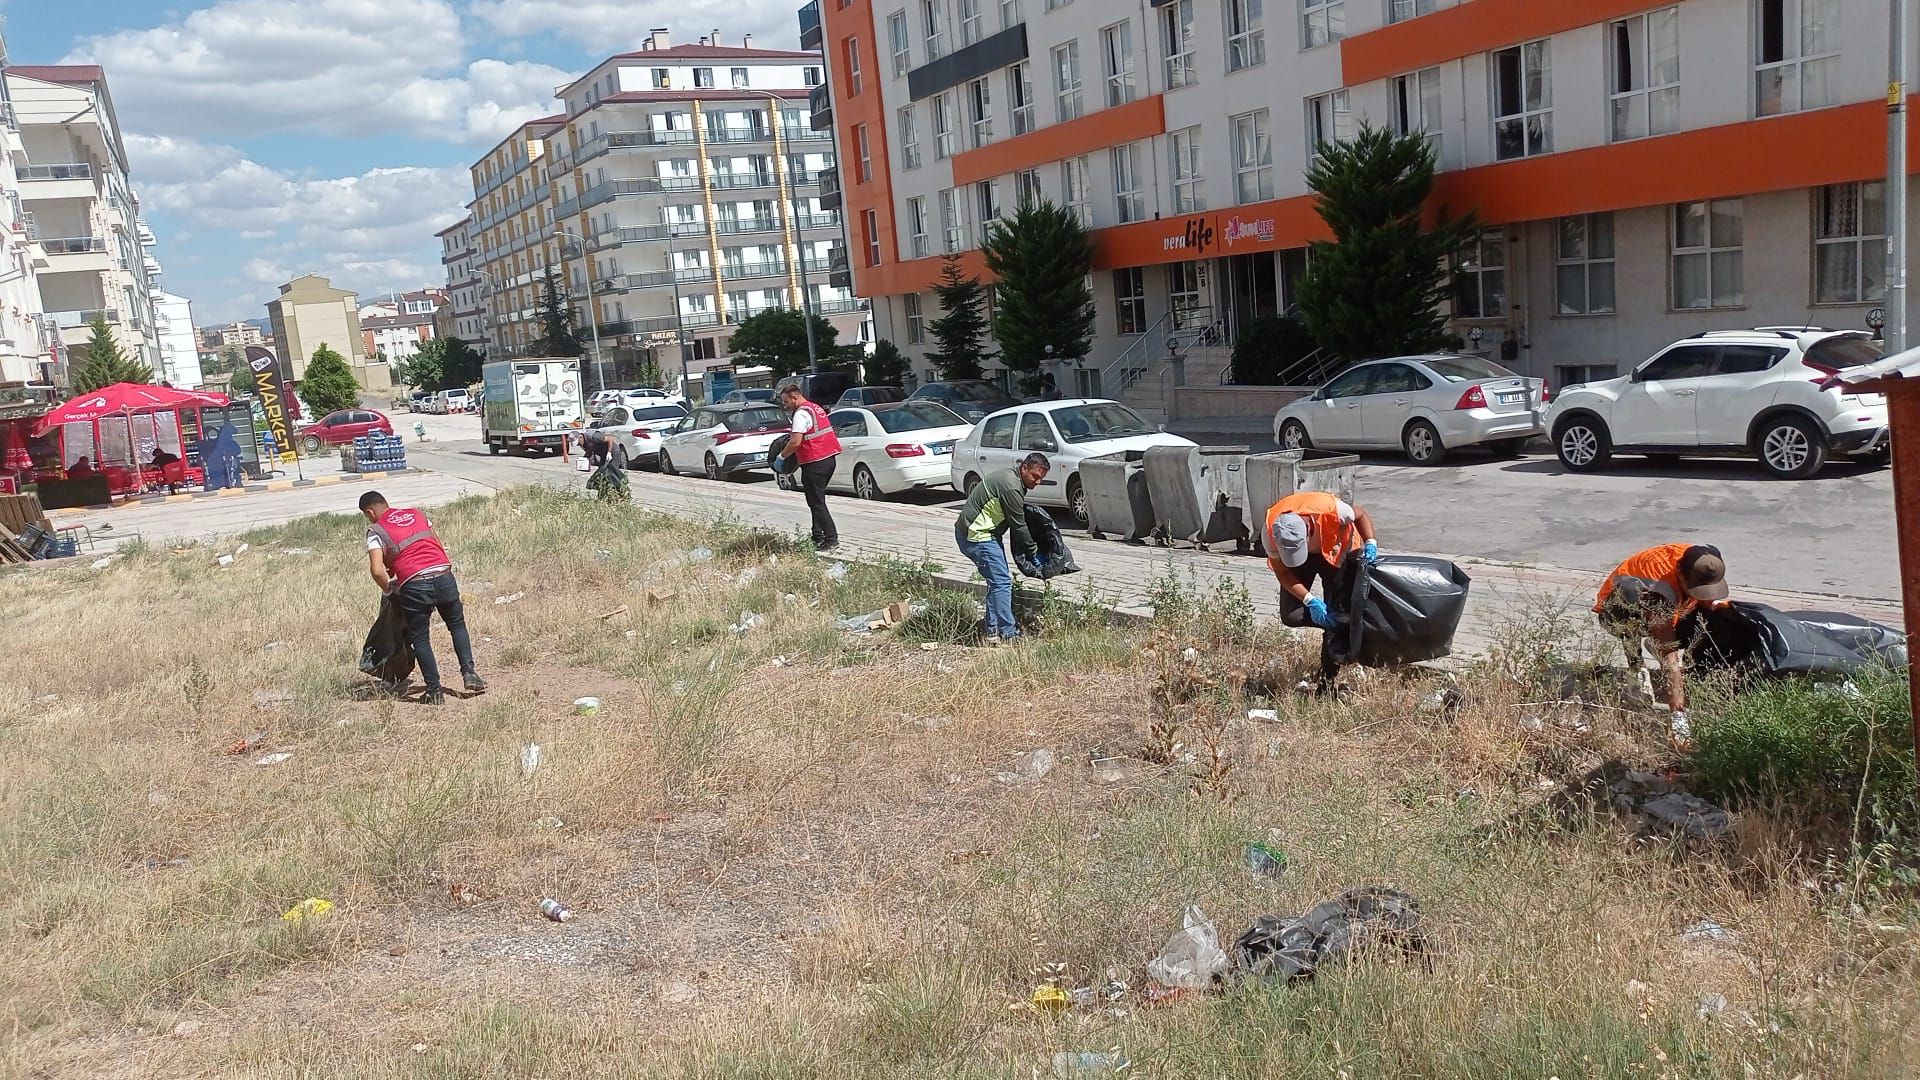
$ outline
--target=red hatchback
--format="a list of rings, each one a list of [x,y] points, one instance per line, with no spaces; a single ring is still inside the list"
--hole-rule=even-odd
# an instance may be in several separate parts
[[[355,409],[337,411],[326,416],[314,424],[302,429],[299,435],[300,446],[308,453],[317,452],[322,446],[351,444],[356,437],[376,432],[390,435],[394,433],[391,423],[385,415],[376,411]]]

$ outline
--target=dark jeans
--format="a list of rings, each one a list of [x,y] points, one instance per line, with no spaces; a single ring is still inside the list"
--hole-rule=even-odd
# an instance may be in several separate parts
[[[1358,553],[1349,553],[1337,569],[1315,553],[1305,564],[1290,571],[1310,592],[1317,579],[1320,584],[1322,597],[1338,621],[1345,613],[1352,595],[1361,559]],[[1343,624],[1337,629],[1323,632],[1319,681],[1323,687],[1330,687],[1337,676],[1344,653],[1339,640],[1347,631]],[[1279,614],[1284,625],[1299,628],[1314,626],[1305,606],[1283,590],[1279,602]]]
[[[449,571],[429,578],[414,577],[401,586],[395,596],[406,618],[406,631],[427,690],[436,691],[442,688],[439,671],[431,644],[430,625],[432,614],[437,610],[450,633],[462,674],[476,671],[462,603],[454,574]]]
[[[837,528],[827,507],[827,488],[836,468],[837,454],[821,460],[799,465],[799,475],[802,489],[811,514],[811,539],[816,547],[831,546],[838,543]]]

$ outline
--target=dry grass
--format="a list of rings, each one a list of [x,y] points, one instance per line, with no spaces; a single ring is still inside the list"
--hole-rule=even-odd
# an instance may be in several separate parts
[[[1690,852],[1634,842],[1613,822],[1530,814],[1551,788],[1606,760],[1661,765],[1639,716],[1544,704],[1521,643],[1438,705],[1434,677],[1372,673],[1340,704],[1272,694],[1312,668],[1310,650],[1197,599],[1156,630],[1111,630],[1059,599],[1041,605],[1051,632],[1010,650],[936,649],[840,633],[832,619],[930,589],[912,567],[857,567],[840,583],[784,539],[693,525],[549,494],[520,492],[442,509],[490,694],[437,709],[363,696],[353,665],[374,605],[350,518],[314,519],[252,536],[250,553],[223,571],[204,547],[0,579],[15,656],[0,697],[1,1072],[27,1075],[412,1076],[1011,1076],[1046,1070],[1054,1051],[1123,1047],[1141,1076],[1875,1075],[1912,1062],[1914,940],[1896,911],[1853,909],[1791,855],[1792,838],[1752,820],[1735,852]],[[1420,897],[1441,945],[1431,967],[1362,966],[1295,988],[1246,987],[1215,998],[1046,1017],[1018,1010],[1042,965],[1062,964],[1074,984],[1139,977],[1189,901],[1202,903],[1228,940],[1261,912],[1288,913],[1363,881],[1393,884]],[[1161,765],[1139,758],[1163,698],[1191,744]],[[1239,867],[1248,840],[1269,840],[1291,859],[1283,878],[1257,882]],[[1037,783],[995,778],[1038,746],[1060,763]],[[1198,648],[1191,687],[1171,695],[1161,683],[1186,641]],[[278,915],[308,895],[339,905],[324,921],[289,925]],[[1683,944],[1678,933],[1703,917],[1736,930],[1731,943]],[[572,904],[576,920],[555,926],[534,910],[544,895]],[[1238,709],[1272,699],[1279,722],[1246,722]],[[570,701],[591,693],[607,703],[597,717],[572,716]],[[521,776],[519,749],[542,745],[539,771]],[[262,729],[266,743],[239,757],[225,747]],[[1718,993],[1728,1010],[1700,1019],[1701,996]],[[295,754],[277,767],[251,764],[274,749]],[[735,635],[743,611],[767,624]],[[632,622],[596,617],[627,603]]]

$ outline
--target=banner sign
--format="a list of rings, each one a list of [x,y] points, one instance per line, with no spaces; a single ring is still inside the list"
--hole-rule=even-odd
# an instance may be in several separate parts
[[[267,431],[271,436],[281,460],[292,460],[295,455],[291,424],[287,409],[288,396],[285,375],[282,365],[273,351],[263,346],[249,345],[245,350],[247,365],[255,381],[256,391],[266,419]]]

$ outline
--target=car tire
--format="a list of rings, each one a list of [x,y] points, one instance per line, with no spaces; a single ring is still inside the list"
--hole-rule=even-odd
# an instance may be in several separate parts
[[[1493,441],[1487,445],[1497,457],[1508,459],[1516,458],[1522,455],[1527,439],[1523,438],[1513,438]]]
[[[490,456],[498,456],[502,451],[502,447],[496,442],[489,440],[487,445]]]
[[[1572,472],[1590,472],[1600,470],[1608,464],[1612,451],[1610,435],[1602,422],[1589,416],[1577,416],[1562,423],[1556,430],[1554,436],[1555,451],[1562,465]]]
[[[855,467],[852,480],[852,490],[855,497],[864,500],[879,500],[884,498],[885,494],[879,487],[875,478],[868,467],[863,464]]]
[[[625,471],[631,471],[634,467],[623,446],[616,446],[612,454],[612,460],[616,468]]]
[[[1066,487],[1066,495],[1069,511],[1081,528],[1090,527],[1090,513],[1083,486],[1076,474],[1068,479]]]
[[[301,444],[303,451],[309,455],[319,453],[323,446],[322,442],[319,438],[310,435],[302,437]]]
[[[1417,420],[1407,426],[1403,434],[1403,448],[1411,463],[1420,466],[1437,466],[1447,458],[1447,450],[1436,428],[1429,421]]]
[[[969,473],[964,477],[961,489],[963,496],[970,496],[978,485],[981,483],[981,479],[977,474]]]
[[[1288,419],[1281,426],[1276,439],[1281,450],[1312,449],[1313,443],[1307,430],[1301,422],[1295,419]]]
[[[1799,416],[1787,415],[1767,421],[1759,430],[1754,443],[1754,450],[1766,470],[1777,479],[1802,479],[1816,475],[1825,464],[1827,450],[1824,433],[1813,423]]]
[[[709,451],[704,458],[704,474],[707,479],[713,481],[721,481],[723,477],[717,457]]]
[[[657,464],[658,469],[663,475],[672,476],[677,476],[678,474],[667,451],[662,449],[659,454]]]

